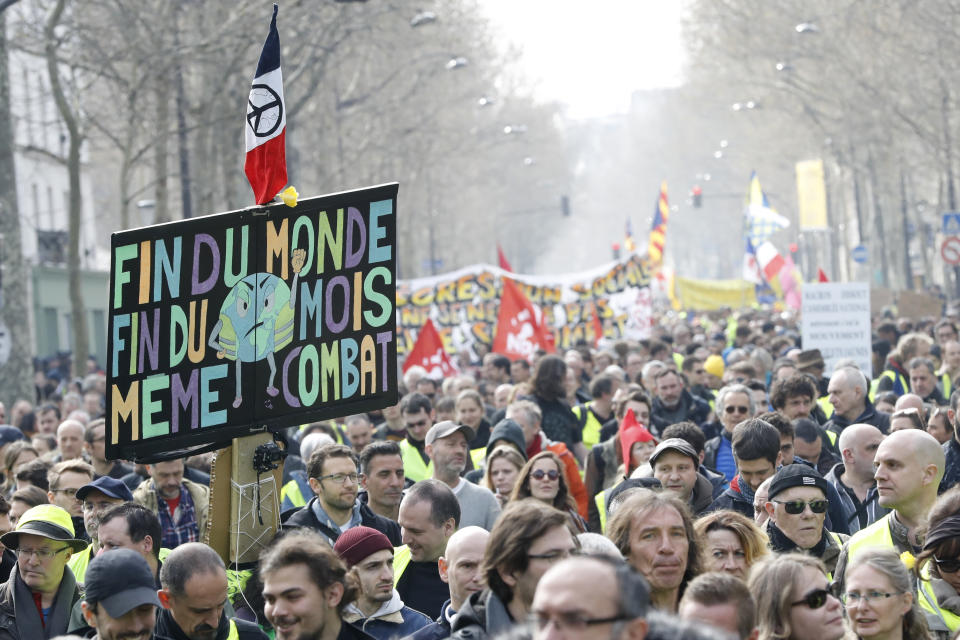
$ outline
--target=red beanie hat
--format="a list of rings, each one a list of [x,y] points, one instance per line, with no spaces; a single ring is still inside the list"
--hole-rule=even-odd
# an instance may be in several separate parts
[[[371,555],[381,550],[388,550],[393,551],[393,547],[388,538],[378,530],[364,526],[355,526],[342,533],[338,538],[334,546],[336,553],[347,563],[348,567],[352,567]]]

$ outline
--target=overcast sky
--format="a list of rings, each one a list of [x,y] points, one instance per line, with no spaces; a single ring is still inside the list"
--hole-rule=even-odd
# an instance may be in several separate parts
[[[629,106],[631,92],[637,89],[677,86],[681,81],[682,50],[680,31],[681,0],[593,0],[586,2],[571,0],[483,0],[482,5],[503,37],[523,48],[522,67],[537,87],[536,96],[542,99],[557,99],[569,105],[568,115],[573,118],[593,117],[622,112]]]

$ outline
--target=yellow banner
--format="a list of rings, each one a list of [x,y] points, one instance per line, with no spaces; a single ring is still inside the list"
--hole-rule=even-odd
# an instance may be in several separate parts
[[[827,204],[824,180],[824,172],[822,160],[801,161],[796,164],[797,185],[798,193],[798,208],[799,226],[801,230],[815,229],[822,230],[827,228]]]
[[[743,280],[719,280],[693,279],[677,277],[675,281],[676,296],[683,310],[714,310],[726,307],[736,309],[750,307],[756,305],[755,287],[753,283]]]

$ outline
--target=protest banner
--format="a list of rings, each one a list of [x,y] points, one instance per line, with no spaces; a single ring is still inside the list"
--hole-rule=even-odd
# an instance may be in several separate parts
[[[595,337],[594,308],[607,339],[649,337],[651,325],[649,286],[652,274],[646,256],[631,254],[625,258],[588,271],[552,276],[535,276],[510,273],[491,265],[475,265],[437,276],[412,280],[402,280],[397,283],[397,351],[403,356],[412,350],[418,332],[428,318],[433,320],[448,353],[471,350],[476,342],[491,345],[495,336],[503,276],[508,277],[518,284],[526,298],[542,310],[546,326],[551,328],[558,351],[570,348],[582,339],[593,345]]]
[[[854,282],[850,283],[804,283],[802,295],[802,345],[804,350],[819,349],[826,363],[825,372],[831,372],[840,359],[852,359],[869,376],[872,369],[870,302],[870,289],[868,283]]]
[[[107,458],[143,459],[206,444],[227,445],[232,439],[271,427],[284,427],[386,407],[397,402],[395,286],[396,183],[299,201],[295,208],[277,204],[114,233],[111,242],[109,345],[107,368]]]

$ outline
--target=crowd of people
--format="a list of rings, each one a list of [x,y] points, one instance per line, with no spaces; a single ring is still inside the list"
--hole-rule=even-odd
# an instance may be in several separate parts
[[[44,638],[239,640],[564,638],[921,639],[960,636],[960,335],[951,319],[912,320],[875,317],[872,368],[841,360],[828,370],[819,350],[802,348],[795,317],[754,310],[663,318],[649,340],[580,345],[561,354],[538,353],[532,362],[485,352],[442,381],[416,366],[404,369],[399,403],[379,411],[289,429],[283,470],[281,526],[254,568],[229,566],[204,542],[210,502],[209,455],[143,465],[105,459],[104,376],[93,368],[85,379],[38,375],[38,398],[0,407],[0,545],[0,640]]]

